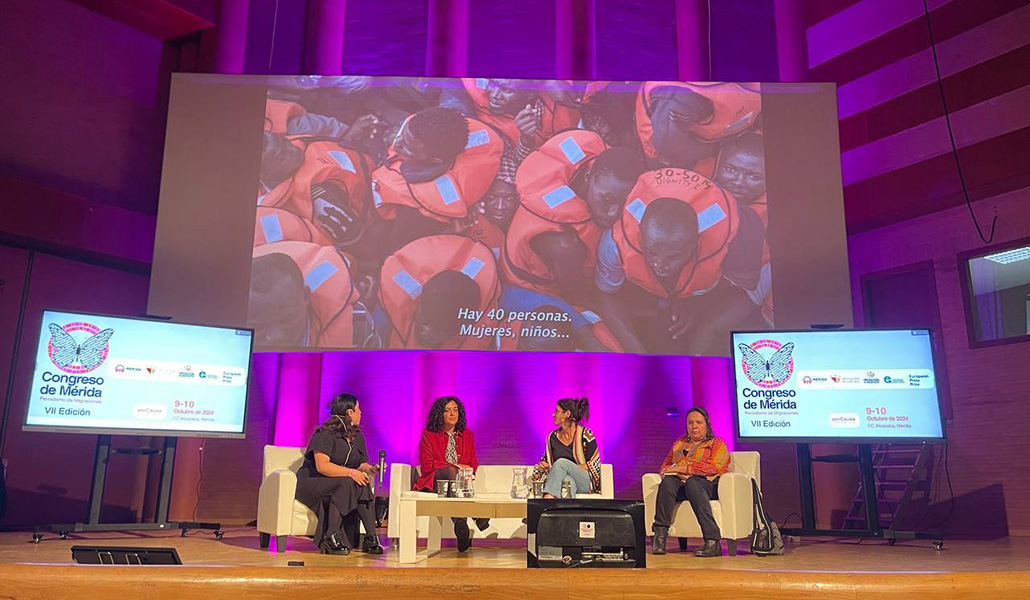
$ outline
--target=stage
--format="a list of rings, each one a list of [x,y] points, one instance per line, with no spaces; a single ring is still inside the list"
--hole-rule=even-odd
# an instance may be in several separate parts
[[[742,599],[875,598],[988,598],[998,600],[1030,598],[1030,538],[1006,538],[990,541],[947,541],[942,552],[936,552],[928,541],[914,541],[888,546],[885,542],[806,538],[799,543],[789,543],[784,556],[759,558],[741,551],[737,556],[702,560],[678,551],[671,540],[669,555],[648,557],[648,569],[525,569],[525,551],[509,542],[499,545],[481,541],[465,556],[446,545],[440,555],[413,566],[399,566],[394,548],[377,557],[357,552],[345,557],[319,556],[311,542],[293,537],[287,552],[261,551],[255,529],[229,528],[220,542],[209,532],[195,531],[183,539],[176,534],[122,533],[71,535],[65,541],[52,536],[35,545],[29,532],[0,533],[0,599],[108,598],[195,599],[289,597],[293,600],[336,598],[592,598],[738,598]],[[128,567],[73,565],[69,549],[74,545],[176,547],[184,567]],[[303,561],[305,566],[288,566],[289,561]]]

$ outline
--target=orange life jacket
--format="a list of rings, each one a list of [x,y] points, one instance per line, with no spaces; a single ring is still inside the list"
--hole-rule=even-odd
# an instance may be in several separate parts
[[[484,316],[474,326],[496,326],[496,321],[485,316],[493,309],[497,307],[501,292],[494,255],[486,246],[463,236],[442,234],[420,238],[406,245],[385,259],[381,272],[380,287],[381,303],[393,326],[388,347],[416,349],[420,347],[414,332],[414,315],[419,304],[423,286],[435,275],[446,270],[460,271],[470,277],[480,287],[480,306],[467,308],[483,311]],[[489,349],[493,341],[493,336],[476,337],[457,335],[441,347],[447,349],[461,349],[482,350]]]
[[[331,246],[319,246],[315,244],[296,241],[283,241],[263,245],[254,249],[253,256],[257,257],[277,253],[288,255],[299,267],[303,275],[305,284],[310,293],[310,308],[311,320],[309,334],[310,345],[325,348],[353,348],[353,308],[358,299],[358,291],[352,284],[349,262],[346,257]]]
[[[584,130],[574,130],[557,134],[524,160],[516,173],[516,183],[521,203],[509,227],[502,255],[502,269],[507,280],[515,285],[553,295],[557,290],[557,284],[545,263],[530,246],[530,240],[542,233],[572,229],[589,250],[585,273],[588,277],[592,273],[596,262],[596,250],[602,231],[592,220],[585,199],[578,197],[569,184],[580,169],[589,168],[597,157],[608,147],[597,133]]]
[[[531,101],[539,101],[541,109],[541,122],[540,130],[531,140],[531,147],[538,146],[558,132],[577,127],[580,120],[580,109],[559,104],[548,93],[533,93]],[[489,95],[486,88],[488,80],[483,78],[463,78],[462,82],[476,109],[477,118],[501,131],[510,142],[517,143],[522,135],[515,122],[514,115],[497,115],[489,111]]]
[[[756,84],[679,82],[666,82],[652,81],[643,84],[637,96],[635,115],[637,131],[645,153],[649,157],[654,158],[657,154],[652,142],[653,128],[651,117],[650,95],[657,87],[677,87],[691,90],[711,100],[713,107],[713,115],[707,122],[691,124],[690,131],[702,140],[711,142],[733,136],[743,132],[753,125],[761,112],[761,97]]]
[[[701,159],[697,162],[692,170],[697,173],[711,180],[714,179],[715,172],[717,164],[717,157],[706,157]]]
[[[582,104],[588,104],[594,96],[602,92],[606,91],[609,81],[594,81],[587,84],[584,93],[582,100]]]
[[[588,326],[596,338],[611,352],[624,352],[622,345],[597,313],[582,308],[577,306],[576,309],[590,322]],[[523,320],[516,320],[509,324],[512,330],[512,336],[499,336],[499,350],[506,351],[518,351],[518,344],[521,337]],[[534,321],[530,324],[539,324],[544,327],[548,326],[547,322]]]
[[[465,150],[456,158],[453,164],[444,174],[429,182],[410,184],[404,178],[400,169],[403,159],[396,155],[395,148],[391,145],[386,163],[373,172],[372,195],[375,207],[380,215],[388,220],[396,217],[394,206],[404,206],[417,209],[425,216],[442,222],[465,217],[468,208],[480,200],[494,179],[499,169],[504,146],[501,136],[490,127],[475,119],[468,119],[469,135]]]
[[[291,179],[285,181],[272,190],[258,198],[258,206],[284,208],[314,223],[311,189],[315,184],[332,183],[345,190],[348,195],[348,203],[360,222],[366,222],[372,216],[370,200],[370,173],[373,165],[370,157],[354,149],[344,147],[330,141],[315,141],[306,144],[304,162]]]
[[[333,246],[332,242],[323,234],[322,229],[317,227],[311,222],[285,209],[259,206],[256,213],[254,247],[286,241],[313,243],[319,246]]]
[[[284,135],[288,133],[288,121],[292,118],[305,115],[307,109],[296,103],[287,101],[272,99],[266,101],[264,125],[264,130],[270,132]]]
[[[499,255],[506,239],[506,235],[505,231],[487,219],[480,213],[473,224],[463,233],[468,237],[485,245],[493,252],[495,256]]]
[[[682,169],[667,168],[644,173],[628,196],[628,201],[612,231],[613,237],[620,254],[627,279],[656,296],[667,298],[683,298],[703,293],[714,287],[722,276],[722,263],[739,226],[739,215],[736,200],[716,184],[694,172]],[[648,204],[661,197],[670,197],[684,202],[691,206],[697,214],[699,235],[697,251],[694,259],[686,265],[679,275],[674,289],[668,290],[657,278],[647,264],[641,249],[641,221]]]

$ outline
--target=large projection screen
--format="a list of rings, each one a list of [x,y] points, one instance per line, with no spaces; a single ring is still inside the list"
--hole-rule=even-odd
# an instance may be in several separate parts
[[[178,74],[173,79],[148,312],[185,321],[255,328],[255,350],[370,349],[390,348],[540,351],[601,351],[675,355],[728,355],[729,330],[806,328],[817,323],[852,325],[834,85],[810,83],[586,82],[469,78],[265,77]]]

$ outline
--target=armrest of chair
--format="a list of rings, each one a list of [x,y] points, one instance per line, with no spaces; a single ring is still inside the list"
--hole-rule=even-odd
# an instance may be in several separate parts
[[[614,499],[614,486],[613,465],[606,463],[601,465],[601,486],[600,493],[602,498],[607,499]]]
[[[291,534],[292,511],[295,499],[297,483],[296,473],[289,469],[280,469],[271,472],[263,481],[259,489],[257,527],[259,532],[275,535],[287,535]]]
[[[720,476],[718,483],[718,498],[722,511],[721,532],[724,539],[740,539],[748,536],[753,528],[753,496],[751,478],[743,473],[731,473]]]
[[[399,523],[397,517],[399,510],[401,494],[406,491],[410,491],[411,483],[412,469],[411,465],[400,463],[392,463],[390,467],[389,486],[389,512],[387,537],[394,539],[399,538]]]
[[[646,473],[641,477],[642,485],[642,489],[643,497],[646,503],[649,496],[655,496],[657,489],[661,482],[662,476],[656,473]]]
[[[645,535],[652,535],[652,526],[654,519],[656,496],[662,477],[659,473],[648,473],[643,475],[641,479],[642,485],[642,497],[644,505],[645,519]]]

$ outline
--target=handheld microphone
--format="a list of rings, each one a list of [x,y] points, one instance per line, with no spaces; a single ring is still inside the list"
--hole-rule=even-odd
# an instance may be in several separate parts
[[[378,484],[382,487],[385,468],[385,464],[386,454],[385,450],[380,450],[379,455],[379,469],[378,476],[379,480]]]

